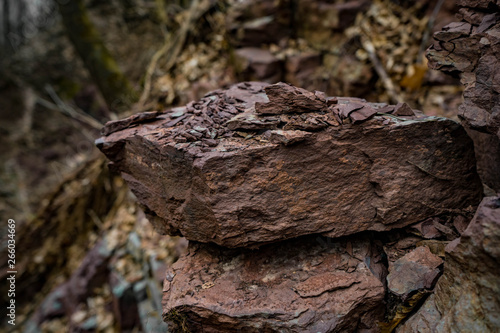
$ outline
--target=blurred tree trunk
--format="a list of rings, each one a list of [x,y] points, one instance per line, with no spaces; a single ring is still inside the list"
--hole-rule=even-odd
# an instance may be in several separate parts
[[[136,4],[134,0],[121,0],[119,1],[124,9],[127,10],[133,9],[135,6],[136,8]]]
[[[116,62],[109,51],[104,44],[97,31],[91,22],[83,0],[71,0],[69,1],[58,1],[59,10],[62,17],[66,32],[80,57],[81,57],[93,80],[97,85],[107,104],[110,109],[116,111],[122,111],[128,109],[137,99],[137,94],[131,87],[130,83],[120,70]]]
[[[10,26],[10,17],[9,0],[3,0],[3,9],[2,7],[3,13],[3,33],[5,46],[7,47],[7,44],[9,44],[9,40]]]

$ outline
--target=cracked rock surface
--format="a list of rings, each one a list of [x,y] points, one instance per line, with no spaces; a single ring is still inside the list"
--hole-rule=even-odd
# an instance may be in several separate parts
[[[457,2],[460,8],[457,16],[460,22],[454,22],[434,34],[435,41],[428,51],[429,67],[460,76],[462,83],[465,87],[463,96],[464,100],[459,109],[459,116],[475,144],[476,158],[478,162],[478,170],[483,182],[496,191],[500,191],[500,130],[500,2],[492,0],[468,1],[462,0]]]
[[[367,230],[385,231],[406,226],[440,214],[460,214],[476,207],[482,197],[482,187],[476,171],[472,142],[458,123],[444,118],[427,117],[403,104],[395,106],[376,104],[353,98],[326,98],[322,92],[311,92],[282,83],[271,85],[255,82],[247,82],[207,94],[203,99],[169,111],[145,113],[107,124],[97,144],[112,162],[111,166],[122,174],[158,232],[185,236],[188,240],[230,247],[249,247],[315,233],[333,237],[345,236]]]
[[[471,1],[461,0],[457,2],[460,7],[458,17],[461,22],[453,22],[434,35],[435,43],[428,49],[427,56],[431,68],[453,73],[459,74],[465,87],[463,104],[459,108],[459,115],[470,128],[497,135],[500,139],[500,3],[495,0],[489,0]]]
[[[153,223],[160,232],[179,235],[195,241],[210,242],[229,247],[246,247],[316,233],[337,237],[368,230],[382,231],[402,227],[445,212],[459,213],[478,204],[482,190],[475,168],[475,162],[470,140],[460,125],[448,119],[418,116],[395,116],[389,113],[399,108],[348,99],[325,99],[321,93],[313,93],[282,84],[269,86],[259,83],[233,85],[229,90],[210,93],[202,100],[168,112],[134,116],[128,119],[108,124],[104,130],[105,136],[98,141],[98,146],[111,159],[113,167],[122,173]],[[288,114],[277,104],[280,86],[286,88]],[[267,103],[266,112],[271,108],[280,109],[271,115],[261,115],[254,112]],[[378,109],[385,112],[365,112]]]
[[[243,249],[226,249],[210,244],[190,243],[189,250],[173,267],[165,279],[163,300],[164,317],[174,331],[184,325],[194,332],[277,332],[377,332],[376,322],[383,319],[384,309],[383,302],[385,293],[382,281],[385,277],[385,267],[381,261],[381,250],[368,237],[337,240],[316,236],[307,236],[301,238],[264,246],[257,250]]]

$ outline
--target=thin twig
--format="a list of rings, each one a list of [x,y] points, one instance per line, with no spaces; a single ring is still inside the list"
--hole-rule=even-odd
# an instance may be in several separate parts
[[[97,214],[95,212],[93,209],[89,209],[86,211],[89,216],[90,216],[92,220],[100,230],[104,230],[104,224]]]
[[[170,39],[172,35],[168,34],[165,39],[163,46],[153,55],[146,72],[144,82],[145,80],[143,91],[138,102],[138,106],[144,106],[146,100],[148,99],[151,87],[152,76],[155,69],[158,61],[169,48],[171,44]]]
[[[401,99],[392,81],[383,66],[378,57],[374,46],[367,36],[361,34],[361,43],[364,49],[368,54],[370,59],[386,90],[392,102],[399,103]]]
[[[430,17],[426,28],[423,34],[421,44],[419,50],[417,61],[419,64],[422,60],[422,54],[424,53],[428,46],[428,42],[433,26],[434,28],[435,21],[440,10],[444,2],[444,0],[439,0],[436,5]]]
[[[152,77],[155,69],[160,58],[168,51],[168,55],[166,66],[161,70],[167,72],[174,66],[178,56],[183,48],[188,35],[191,30],[193,30],[194,24],[210,9],[213,4],[211,0],[194,0],[192,3],[187,16],[177,33],[170,33],[166,35],[164,44],[153,56],[147,69],[144,81],[144,88],[140,98],[137,104],[139,107],[143,107],[150,94]]]
[[[100,130],[103,126],[103,124],[80,109],[71,107],[63,102],[54,90],[51,85],[46,85],[45,89],[51,98],[53,99],[54,103],[46,100],[38,96],[36,98],[36,103],[37,103],[47,108],[52,110],[59,111],[64,114],[68,116],[84,123],[96,129]]]

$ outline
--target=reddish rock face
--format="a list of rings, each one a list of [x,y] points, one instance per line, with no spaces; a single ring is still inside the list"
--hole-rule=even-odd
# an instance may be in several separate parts
[[[384,277],[385,268],[382,264],[380,252],[366,236],[356,239],[333,240],[325,237],[310,236],[264,246],[258,250],[238,249],[228,250],[215,245],[191,243],[187,254],[179,259],[165,279],[163,303],[164,317],[174,330],[183,324],[192,332],[291,332],[378,332],[376,321],[383,320],[384,306],[384,288],[380,279]]]
[[[355,99],[326,99],[322,93],[307,91],[282,84],[267,86],[261,83],[242,83],[227,90],[211,92],[200,101],[163,113],[140,114],[124,120],[107,124],[97,144],[112,162],[112,167],[121,172],[159,232],[184,236],[190,240],[230,247],[255,246],[314,233],[337,237],[368,230],[384,231],[402,227],[443,213],[458,214],[474,208],[482,197],[482,187],[476,172],[472,142],[459,124],[443,118],[390,115],[396,108]]]

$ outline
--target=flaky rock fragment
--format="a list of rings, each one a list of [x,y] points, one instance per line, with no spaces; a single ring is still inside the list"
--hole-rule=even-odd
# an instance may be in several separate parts
[[[255,105],[255,109],[258,114],[272,114],[299,113],[321,111],[327,107],[326,100],[324,93],[316,92],[313,93],[301,88],[294,87],[288,84],[280,82],[276,84],[267,86],[264,89],[270,101],[266,103],[257,102]]]
[[[276,129],[279,123],[280,123],[280,119],[276,117],[259,117],[255,114],[254,110],[256,109],[252,108],[247,111],[237,115],[229,120],[226,124],[228,129],[233,130],[253,130],[272,129]]]
[[[442,259],[431,253],[428,247],[420,246],[399,259],[393,264],[392,269],[387,277],[389,291],[405,301],[410,294],[423,289],[430,290],[436,282],[438,277],[441,272],[439,268],[443,263]]]
[[[312,93],[288,86],[284,88],[294,96],[274,94],[283,91],[281,84],[271,86],[260,83],[241,83],[228,89],[212,92],[199,101],[189,103],[185,108],[157,114],[156,118],[115,131],[98,140],[98,146],[112,162],[111,166],[122,174],[158,231],[175,235],[182,235],[193,241],[210,242],[229,247],[253,246],[314,233],[337,237],[367,230],[385,231],[406,226],[443,213],[465,215],[480,202],[482,187],[476,172],[472,144],[461,125],[448,119],[416,116],[410,117],[372,114],[382,106],[357,99],[331,99],[329,104],[321,93]],[[252,106],[274,103],[279,110],[285,110],[276,102],[288,97],[286,113],[269,115],[253,113]],[[351,102],[356,106],[341,120],[337,106],[347,107]],[[358,123],[351,115],[366,109],[370,117]]]
[[[305,140],[313,134],[305,131],[295,130],[284,131],[282,130],[274,130],[269,132],[269,138],[270,142],[288,145],[294,144]]]
[[[365,120],[369,119],[376,115],[379,111],[366,103],[359,103],[354,102],[350,103],[342,103],[335,106],[334,108],[342,119],[350,118],[353,123],[361,122]]]
[[[417,313],[397,329],[397,333],[408,332],[500,332],[500,265],[500,197],[486,197],[482,202],[477,211],[475,216],[461,237],[447,246],[443,275],[439,280],[435,288],[435,293],[429,297]]]
[[[411,108],[407,103],[398,103],[395,107],[393,113],[394,115],[399,116],[414,116],[415,114],[413,110]]]
[[[378,332],[377,321],[382,320],[384,311],[384,288],[379,276],[371,272],[384,271],[380,250],[365,237],[355,239],[334,240],[324,237],[309,236],[264,246],[257,250],[240,249],[234,250],[225,249],[214,245],[190,243],[189,252],[175,264],[165,280],[163,301],[164,317],[171,327],[175,329],[182,323],[193,332],[268,332]]]
[[[414,230],[417,234],[418,235],[426,239],[433,239],[438,238],[442,235],[440,231],[435,227],[435,223],[440,223],[435,221],[440,219],[436,217],[432,218],[430,218],[424,221],[422,221],[416,224],[411,226],[412,230]]]

